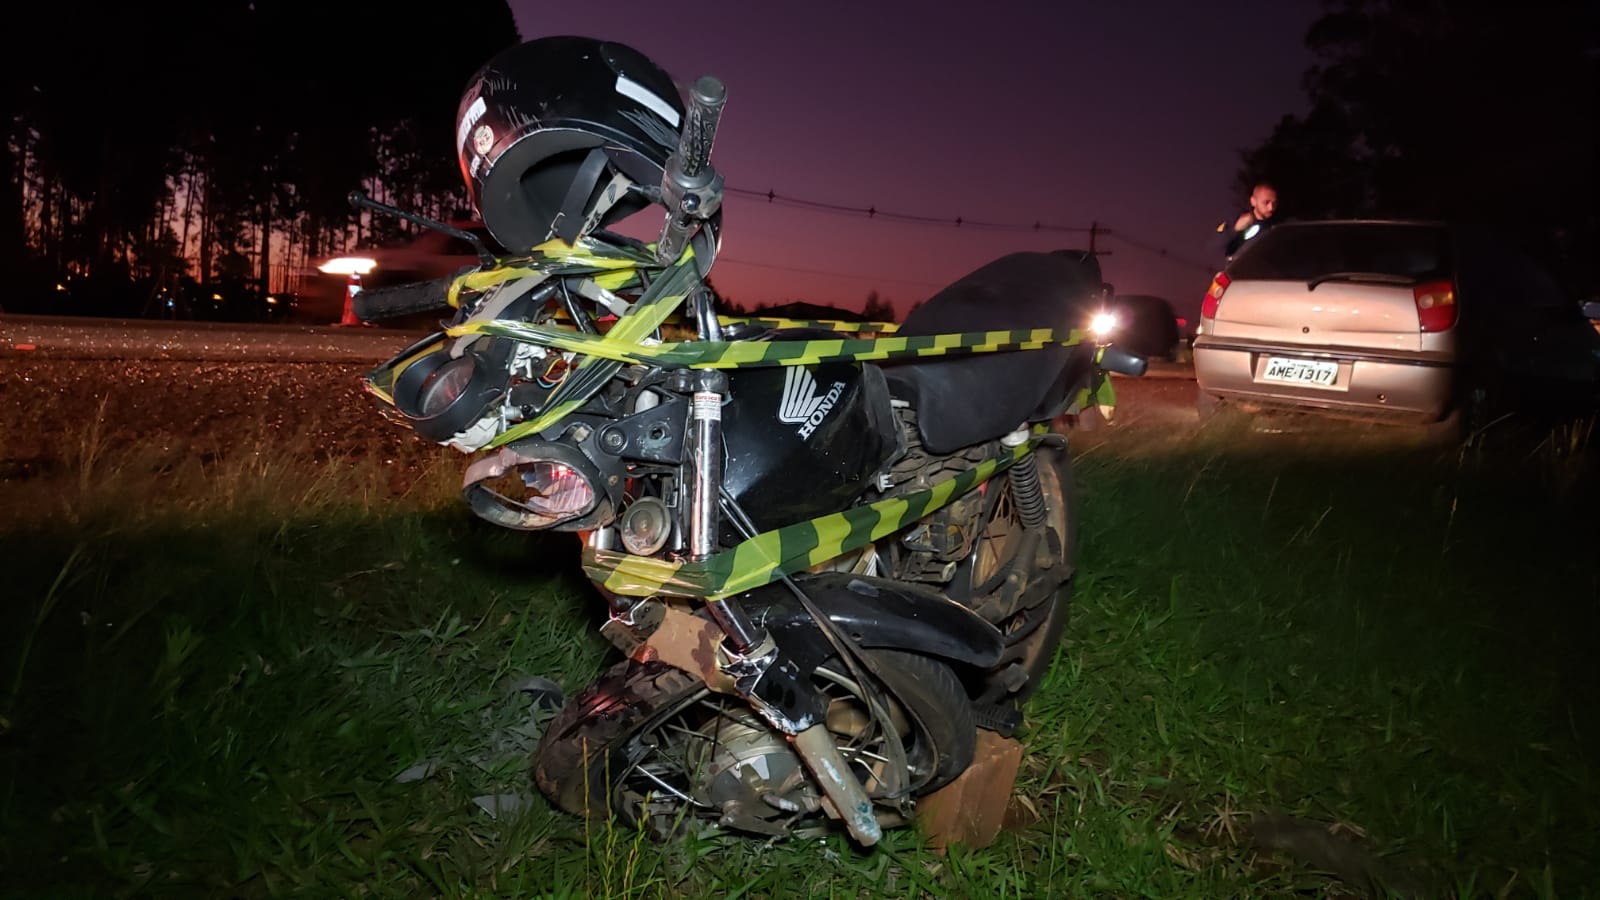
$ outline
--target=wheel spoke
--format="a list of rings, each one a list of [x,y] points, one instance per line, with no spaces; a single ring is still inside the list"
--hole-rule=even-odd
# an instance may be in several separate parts
[[[888,757],[867,750],[854,748],[840,748],[841,754],[849,760],[860,758],[864,758],[883,763],[889,763]]]
[[[634,770],[644,776],[664,791],[694,806],[709,809],[713,807],[686,794],[643,766],[639,766]]]

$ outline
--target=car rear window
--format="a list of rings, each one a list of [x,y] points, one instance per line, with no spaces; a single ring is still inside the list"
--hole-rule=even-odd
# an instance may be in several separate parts
[[[1227,270],[1232,279],[1287,280],[1303,281],[1335,273],[1364,273],[1423,280],[1448,274],[1451,266],[1447,233],[1441,228],[1419,225],[1350,223],[1319,225],[1284,225],[1270,230],[1237,256]]]

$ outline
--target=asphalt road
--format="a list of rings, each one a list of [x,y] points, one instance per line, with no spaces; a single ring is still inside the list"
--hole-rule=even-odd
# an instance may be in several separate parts
[[[1113,382],[1117,396],[1117,405],[1112,413],[1116,425],[1160,427],[1194,425],[1199,422],[1195,403],[1197,390],[1191,366],[1154,367],[1146,376],[1136,378],[1115,376]]]

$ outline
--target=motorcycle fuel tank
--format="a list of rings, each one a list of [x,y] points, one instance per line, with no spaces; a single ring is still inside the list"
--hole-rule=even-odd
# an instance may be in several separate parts
[[[724,484],[761,531],[843,510],[870,487],[873,477],[900,447],[899,428],[883,373],[876,366],[847,363],[827,363],[818,365],[764,368],[729,372],[730,398],[723,411],[723,432],[726,450]]]

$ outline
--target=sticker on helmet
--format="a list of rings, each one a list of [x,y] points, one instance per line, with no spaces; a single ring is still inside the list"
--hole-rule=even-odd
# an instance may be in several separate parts
[[[669,103],[642,85],[619,73],[617,79],[615,88],[617,92],[638,102],[668,121],[675,128],[680,124],[680,115]]]
[[[486,103],[483,97],[479,96],[470,106],[458,126],[457,146],[463,146],[466,142],[467,136],[485,113],[486,109]]]
[[[493,147],[494,139],[493,131],[488,124],[479,126],[473,134],[473,147],[478,154],[486,156]]]

